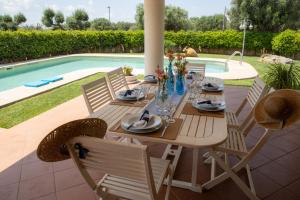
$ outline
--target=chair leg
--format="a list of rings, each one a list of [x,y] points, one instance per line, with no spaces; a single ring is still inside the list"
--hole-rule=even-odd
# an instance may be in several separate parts
[[[165,196],[165,200],[168,200],[169,198],[171,188],[173,176],[173,170],[171,164],[169,167],[169,174],[168,172],[169,176],[168,177],[167,188]]]
[[[249,199],[254,200],[259,200],[259,198],[253,193],[252,192],[245,183],[241,180],[239,176],[237,176],[235,172],[233,172],[231,168],[223,162],[219,156],[213,151],[210,152],[210,153],[213,158],[215,158],[215,160],[220,167],[228,174],[228,177],[230,177],[242,191],[246,194]]]
[[[248,179],[249,183],[252,193],[256,195],[256,193],[252,177],[251,171],[249,165],[247,164],[245,168],[246,168]]]
[[[211,180],[215,179],[216,169],[216,163],[214,158],[212,156],[211,159]]]

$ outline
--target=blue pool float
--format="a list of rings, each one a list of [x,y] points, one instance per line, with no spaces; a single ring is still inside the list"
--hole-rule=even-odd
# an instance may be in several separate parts
[[[39,87],[45,85],[46,85],[50,82],[40,81],[37,81],[33,82],[25,83],[24,86],[29,87]]]
[[[49,83],[50,82],[55,82],[61,80],[63,80],[63,77],[52,77],[44,79],[40,80],[42,81],[47,82]]]

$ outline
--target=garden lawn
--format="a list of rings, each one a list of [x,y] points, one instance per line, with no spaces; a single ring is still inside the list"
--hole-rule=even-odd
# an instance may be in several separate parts
[[[103,77],[106,73],[99,73],[76,81],[62,86],[45,93],[29,98],[0,109],[0,128],[10,128],[17,124],[29,119],[55,107],[58,105],[63,103],[76,97],[81,95],[81,85]]]

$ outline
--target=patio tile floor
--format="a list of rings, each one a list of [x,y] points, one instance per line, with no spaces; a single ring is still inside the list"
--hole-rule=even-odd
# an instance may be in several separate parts
[[[92,200],[96,199],[93,192],[87,185],[79,174],[72,161],[68,160],[54,163],[45,163],[38,160],[36,156],[36,148],[40,140],[50,131],[59,125],[71,120],[82,118],[88,115],[84,102],[82,97],[78,97],[34,118],[12,128],[7,130],[5,134],[0,134],[0,200]],[[261,198],[267,200],[293,200],[300,199],[300,124],[274,135],[265,146],[250,163],[254,182],[257,194]],[[172,200],[211,200],[215,199],[222,200],[242,200],[247,198],[231,180],[227,180],[214,188],[201,194],[178,188],[172,188],[170,198]],[[191,176],[191,166],[192,154],[191,149],[184,148],[175,173],[175,178],[183,180],[189,180]],[[225,91],[227,100],[227,104],[230,110],[234,111],[241,101],[243,97],[247,94],[247,89],[240,87],[226,87]],[[198,180],[201,184],[209,179],[210,166],[202,163],[203,160],[200,153],[199,158]],[[250,134],[247,139],[247,146],[251,148],[263,131],[260,127],[256,127]],[[148,143],[150,150],[152,156],[158,157],[162,155],[165,145],[159,144]],[[92,172],[97,179],[101,178],[102,173],[96,172]],[[241,172],[239,175],[245,179],[245,172]],[[202,153],[206,150],[201,150]]]

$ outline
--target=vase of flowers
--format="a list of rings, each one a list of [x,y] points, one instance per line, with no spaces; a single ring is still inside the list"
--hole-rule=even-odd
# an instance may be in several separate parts
[[[169,52],[168,51],[167,56],[169,60],[169,64],[167,70],[168,79],[167,80],[167,85],[168,95],[173,95],[174,91],[175,78],[173,72],[173,65],[172,63],[174,59],[173,52]]]
[[[183,95],[185,91],[185,82],[186,66],[188,62],[186,60],[185,55],[179,54],[176,55],[176,60],[174,64],[176,67],[176,93],[180,95]]]
[[[158,105],[160,107],[167,101],[168,97],[167,84],[168,76],[166,72],[158,66],[157,67],[156,71],[158,82],[158,89],[156,95],[156,105]]]

